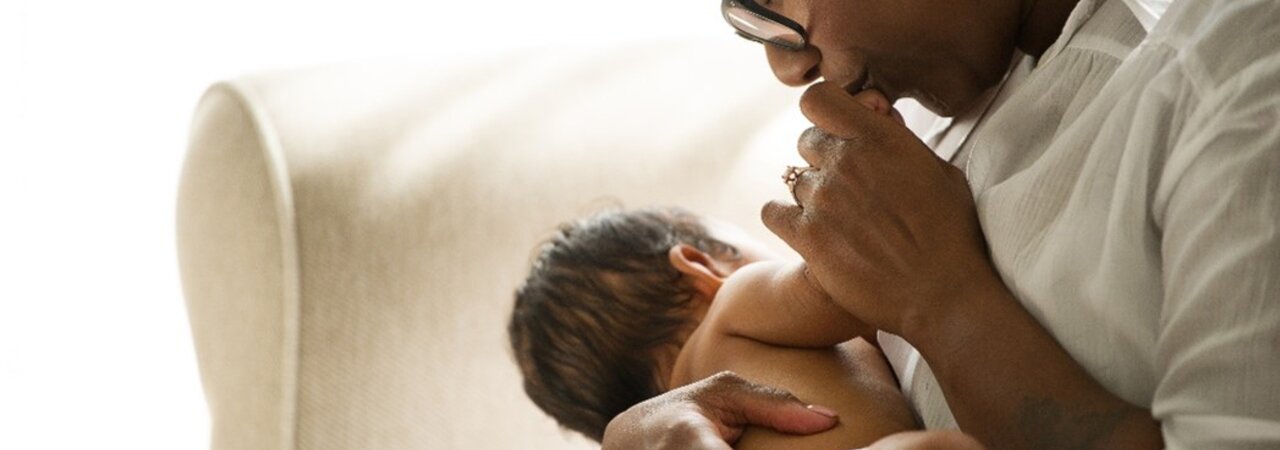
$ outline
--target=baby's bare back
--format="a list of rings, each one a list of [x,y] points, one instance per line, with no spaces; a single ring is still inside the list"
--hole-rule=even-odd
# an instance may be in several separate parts
[[[919,428],[907,403],[898,388],[891,370],[878,349],[861,338],[855,339],[827,349],[806,349],[776,346],[751,339],[714,333],[694,333],[686,344],[687,364],[672,380],[679,385],[707,377],[724,370],[730,370],[752,381],[790,391],[806,403],[817,404],[835,409],[840,414],[840,424],[829,431],[810,436],[792,436],[758,428],[749,429],[735,447],[739,449],[765,448],[812,449],[838,449],[864,447],[889,434]]]

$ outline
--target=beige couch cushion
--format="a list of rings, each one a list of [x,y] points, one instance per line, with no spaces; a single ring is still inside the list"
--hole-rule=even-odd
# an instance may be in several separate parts
[[[535,247],[557,224],[615,200],[629,206],[675,204],[735,222],[782,248],[758,223],[758,209],[765,200],[787,195],[778,177],[785,163],[796,161],[793,144],[803,124],[794,107],[799,92],[779,86],[768,74],[759,48],[727,39],[711,42],[671,42],[610,49],[544,49],[417,64],[340,66],[252,76],[213,86],[198,106],[181,186],[178,219],[181,273],[211,416],[213,449],[484,449],[585,447],[586,441],[568,437],[525,398],[504,335],[513,289],[522,279]]]

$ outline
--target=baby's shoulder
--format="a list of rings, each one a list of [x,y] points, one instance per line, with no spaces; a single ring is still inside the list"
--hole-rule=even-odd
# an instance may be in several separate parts
[[[726,278],[717,292],[713,301],[703,322],[715,328],[748,315],[740,314],[743,310],[759,306],[764,296],[776,294],[779,281],[777,275],[785,265],[776,261],[762,261],[743,266]]]

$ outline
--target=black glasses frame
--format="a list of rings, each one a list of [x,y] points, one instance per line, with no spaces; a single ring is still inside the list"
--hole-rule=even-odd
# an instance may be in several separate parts
[[[807,36],[802,26],[786,17],[760,5],[754,0],[722,0],[722,16],[734,29],[737,34],[746,39],[764,44],[773,44],[792,51],[802,50],[807,45]],[[794,31],[799,36],[800,40],[799,44],[780,40],[770,40],[755,36],[741,30],[738,26],[734,25],[734,21],[730,16],[728,12],[732,5],[736,5],[762,19],[781,25]]]

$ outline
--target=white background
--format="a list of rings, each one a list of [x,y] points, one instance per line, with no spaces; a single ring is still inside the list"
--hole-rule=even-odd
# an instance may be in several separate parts
[[[0,449],[205,449],[209,427],[176,268],[174,217],[176,189],[191,113],[204,88],[216,80],[265,69],[367,59],[404,58],[572,42],[596,45],[693,34],[733,36],[721,21],[715,0],[561,0],[549,2],[507,0],[401,1],[288,1],[0,0]]]

